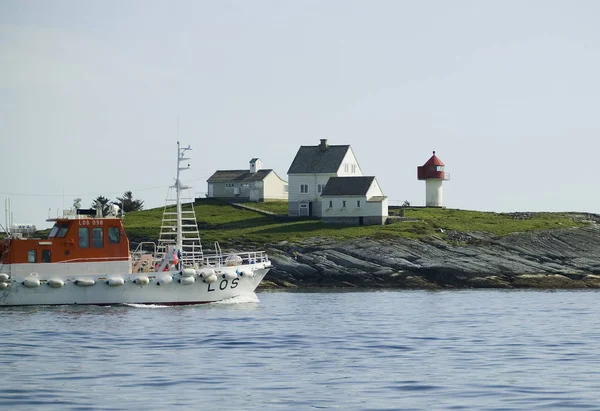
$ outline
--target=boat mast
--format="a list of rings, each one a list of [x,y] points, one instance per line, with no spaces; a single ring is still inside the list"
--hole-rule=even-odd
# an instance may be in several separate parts
[[[188,148],[180,148],[180,143],[178,140],[177,144],[178,148],[177,161],[177,170],[175,186],[176,190],[176,217],[177,221],[176,234],[176,250],[181,251],[183,247],[183,237],[182,216],[181,195],[181,191],[189,188],[189,187],[182,185],[180,179],[180,171],[186,170],[189,168],[189,164],[185,166],[181,167],[181,161],[190,159],[183,156],[185,152],[192,149],[188,144]]]

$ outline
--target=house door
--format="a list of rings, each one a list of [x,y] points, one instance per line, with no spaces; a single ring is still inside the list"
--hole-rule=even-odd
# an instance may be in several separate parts
[[[308,216],[309,214],[309,204],[307,203],[300,203],[299,206],[299,216]]]
[[[309,202],[308,204],[309,206],[308,215],[311,216],[313,215],[313,202]]]
[[[359,219],[359,225],[362,226],[364,225],[364,217],[360,216]]]

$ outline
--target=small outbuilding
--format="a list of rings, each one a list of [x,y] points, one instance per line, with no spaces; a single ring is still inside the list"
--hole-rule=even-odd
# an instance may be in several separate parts
[[[261,169],[262,161],[256,157],[250,160],[250,167],[246,170],[218,170],[207,180],[208,186],[208,197],[228,200],[245,201],[254,201],[258,202],[274,200],[288,200],[287,187],[287,182],[279,177],[273,169]]]

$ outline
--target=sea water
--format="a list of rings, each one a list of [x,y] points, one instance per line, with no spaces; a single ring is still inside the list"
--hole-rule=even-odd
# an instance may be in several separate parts
[[[296,410],[327,409],[357,410],[466,409],[473,410],[600,409],[600,293],[592,291],[474,291],[263,292],[223,303],[183,307],[137,306],[94,307],[82,306],[0,308],[0,408],[48,410]]]

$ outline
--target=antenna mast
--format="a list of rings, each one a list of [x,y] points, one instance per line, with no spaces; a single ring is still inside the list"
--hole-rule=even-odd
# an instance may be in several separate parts
[[[180,148],[180,141],[177,142],[178,149],[177,166],[177,170],[175,186],[176,192],[177,229],[176,236],[176,249],[181,251],[183,246],[183,237],[182,216],[181,193],[184,190],[188,189],[189,187],[182,184],[180,178],[180,171],[183,171],[189,169],[189,164],[184,166],[181,165],[181,162],[190,159],[184,157],[186,151],[191,150],[190,145],[186,148]]]

